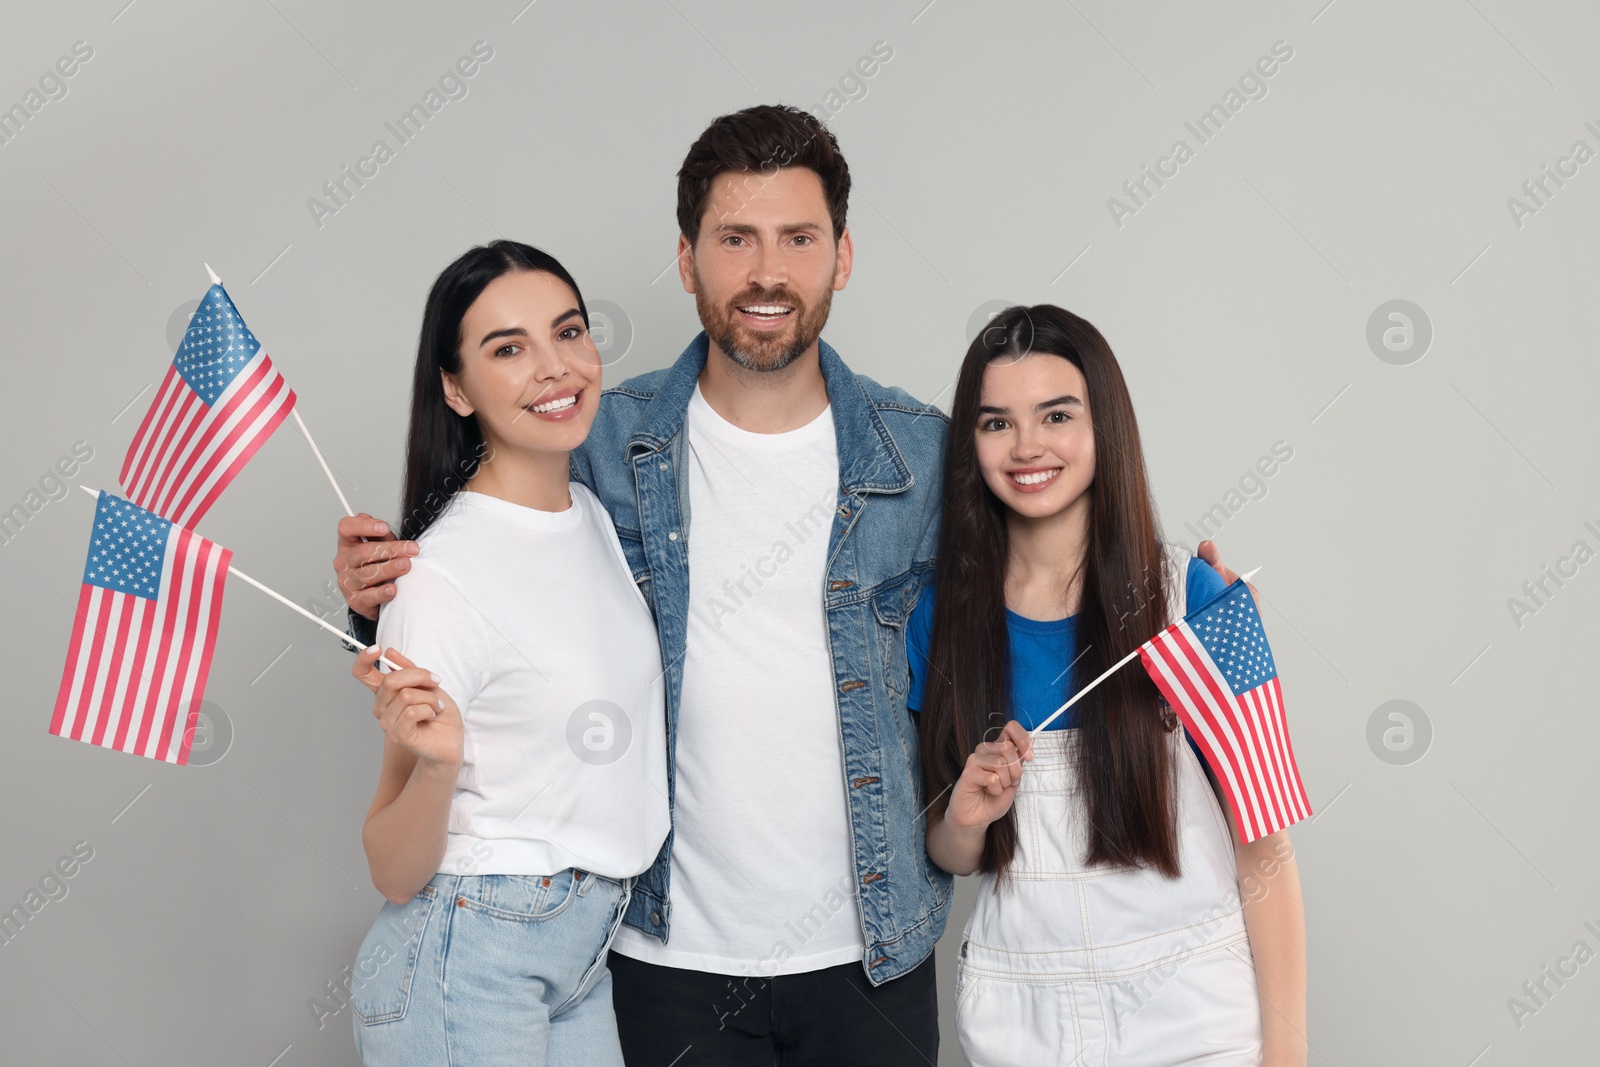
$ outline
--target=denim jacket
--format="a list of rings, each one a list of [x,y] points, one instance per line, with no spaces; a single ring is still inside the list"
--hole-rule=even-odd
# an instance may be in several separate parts
[[[922,589],[933,578],[947,421],[939,409],[853,373],[826,342],[819,342],[819,360],[834,419],[839,463],[839,485],[823,589],[836,707],[840,732],[867,978],[876,986],[909,971],[930,955],[946,924],[953,880],[927,857],[916,717],[907,710],[906,627]],[[674,804],[677,733],[689,606],[688,540],[691,535],[685,428],[687,406],[710,349],[703,331],[668,368],[637,376],[603,392],[590,434],[571,459],[572,479],[592,488],[611,515],[629,565],[656,619],[666,675],[668,802]],[[637,879],[624,921],[667,942],[670,922],[670,857],[675,835],[670,830],[653,864]],[[370,645],[374,624],[351,613],[352,633]]]
[[[904,630],[924,584],[933,577],[946,431],[945,415],[903,392],[855,375],[826,342],[819,342],[819,358],[836,430],[840,479],[823,589],[839,727],[867,977],[876,986],[913,968],[929,955],[945,926],[953,880],[927,857],[916,721],[905,705],[909,681]],[[603,392],[590,435],[572,457],[572,477],[593,489],[612,516],[624,553],[656,617],[666,675],[668,805],[675,797],[675,750],[690,597],[688,547],[691,534],[685,425],[687,406],[710,349],[703,331],[670,367],[633,378]],[[670,923],[669,864],[674,837],[670,831],[653,865],[637,879],[625,922],[666,942]]]

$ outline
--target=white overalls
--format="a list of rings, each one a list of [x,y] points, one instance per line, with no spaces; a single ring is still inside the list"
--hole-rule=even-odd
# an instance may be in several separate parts
[[[1024,764],[1015,800],[1018,847],[998,896],[993,874],[982,876],[976,907],[966,925],[956,979],[956,1025],[959,1042],[972,1067],[1037,1067],[1054,1064],[1094,1067],[1157,1067],[1195,1063],[1259,1066],[1261,1027],[1253,961],[1244,922],[1232,838],[1223,812],[1180,725],[1168,736],[1176,769],[1180,878],[1169,879],[1158,871],[1086,867],[1085,809],[1076,791],[1077,729],[1041,731],[1034,740],[1034,759]],[[1176,559],[1168,612],[1185,603],[1186,552],[1168,546],[1168,561]]]

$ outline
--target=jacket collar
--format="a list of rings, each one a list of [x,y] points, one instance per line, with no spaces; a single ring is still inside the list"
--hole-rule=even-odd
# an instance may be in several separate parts
[[[819,362],[835,423],[841,487],[848,492],[900,493],[911,486],[912,475],[865,387],[827,342],[818,340]],[[690,398],[707,359],[711,342],[704,330],[693,339],[660,382],[660,386],[642,414],[627,444],[630,455],[639,448],[660,452],[682,430]]]

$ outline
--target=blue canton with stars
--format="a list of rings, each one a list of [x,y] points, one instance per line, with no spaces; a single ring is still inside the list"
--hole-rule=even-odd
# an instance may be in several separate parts
[[[104,491],[99,496],[83,582],[113,591],[154,599],[159,599],[166,548],[172,525],[169,521]]]
[[[1237,580],[1225,590],[1185,619],[1236,695],[1241,694],[1264,684],[1277,676],[1275,663],[1253,598],[1243,580]]]
[[[194,313],[187,331],[176,354],[175,366],[188,384],[209,405],[213,404],[260,348],[260,344],[248,329],[222,286],[213,284]]]

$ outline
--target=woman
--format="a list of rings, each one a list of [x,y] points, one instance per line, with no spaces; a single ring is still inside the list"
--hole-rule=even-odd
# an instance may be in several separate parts
[[[978,902],[964,934],[956,990],[957,1036],[974,1067],[1057,1062],[1130,1065],[1304,1063],[1304,935],[1298,879],[1286,831],[1243,845],[1179,724],[1143,670],[1118,671],[1033,740],[1028,733],[1088,680],[1224,587],[1212,568],[1159,540],[1134,412],[1119,368],[1104,338],[1090,323],[1055,306],[1003,311],[970,347],[960,372],[951,415],[938,569],[909,622],[910,706],[919,711],[930,856],[952,874],[984,873]]]
[[[662,668],[654,625],[606,514],[590,490],[568,480],[569,454],[587,435],[599,401],[601,367],[577,284],[555,259],[528,245],[499,241],[469,251],[438,276],[426,304],[414,380],[400,536],[419,540],[419,553],[380,616],[377,645],[359,658],[354,671],[374,692],[385,739],[380,781],[362,833],[373,882],[388,900],[359,952],[351,998],[358,1049],[366,1064],[622,1064],[605,958],[637,876],[652,862],[668,831]],[[379,675],[374,663],[379,646],[402,669]]]

